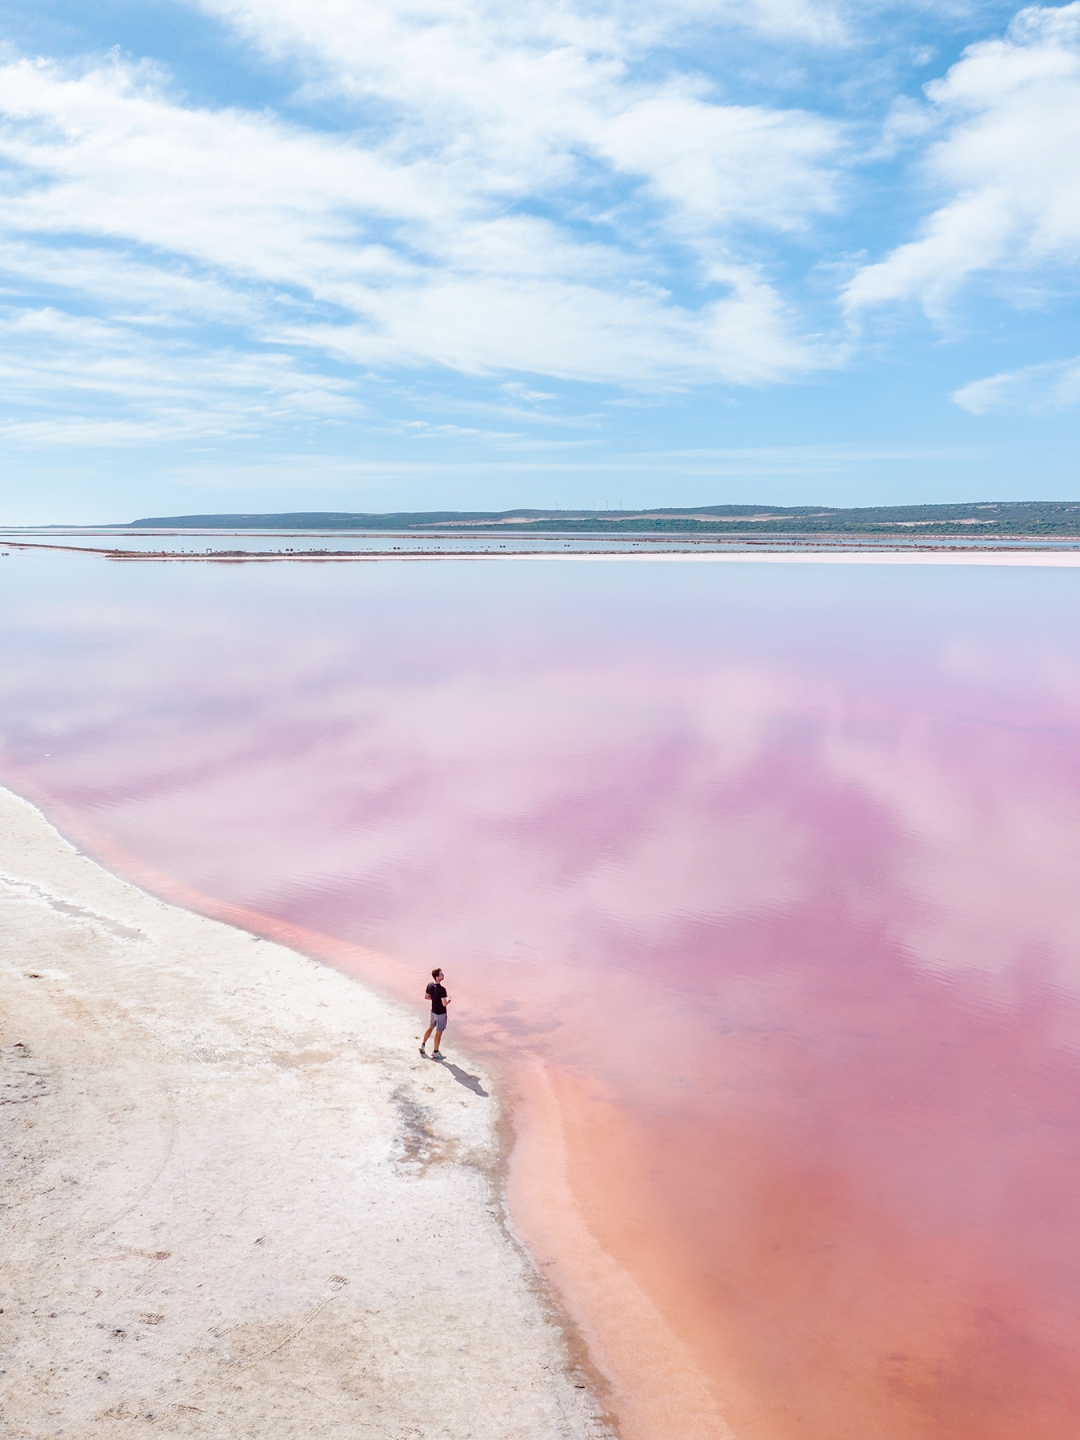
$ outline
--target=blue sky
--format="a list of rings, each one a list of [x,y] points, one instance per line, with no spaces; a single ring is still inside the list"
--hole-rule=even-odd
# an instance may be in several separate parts
[[[151,514],[234,510],[561,507],[742,502],[861,504],[966,499],[1080,497],[1076,438],[1080,399],[1080,7],[825,0],[571,0],[546,5],[464,0],[100,0],[94,5],[0,2],[0,435],[5,523],[120,520]]]

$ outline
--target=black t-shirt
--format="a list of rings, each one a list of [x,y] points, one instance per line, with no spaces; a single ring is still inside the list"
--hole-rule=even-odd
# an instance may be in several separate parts
[[[446,1014],[444,1000],[447,995],[447,991],[441,983],[433,981],[426,986],[426,993],[431,1003],[431,1012],[436,1015]]]

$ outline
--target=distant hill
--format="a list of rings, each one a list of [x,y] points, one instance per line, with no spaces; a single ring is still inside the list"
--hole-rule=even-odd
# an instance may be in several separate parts
[[[498,512],[401,512],[397,513],[295,512],[276,514],[231,514],[154,517],[133,521],[120,528],[255,530],[379,530],[445,532],[473,531],[628,533],[690,532],[724,534],[822,533],[975,535],[1080,536],[1080,502],[987,502],[963,504],[848,508],[735,505],[620,511],[523,509]]]

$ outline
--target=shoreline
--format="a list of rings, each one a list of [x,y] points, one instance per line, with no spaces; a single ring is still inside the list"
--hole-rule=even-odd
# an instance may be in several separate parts
[[[653,551],[573,550],[561,549],[501,550],[287,551],[132,551],[32,542],[1,542],[9,547],[3,554],[44,551],[83,555],[115,563],[192,564],[227,566],[281,564],[375,564],[391,562],[500,561],[577,561],[733,563],[963,565],[1080,568],[1080,549],[1053,549],[1035,544],[1026,549],[1020,544],[978,548],[971,546],[878,546],[864,542],[750,542],[747,548],[736,548],[739,542],[728,542],[730,549],[697,551],[658,548],[679,543],[650,537],[634,544],[658,546]],[[767,548],[774,543],[784,548]],[[708,544],[699,540],[685,543]]]
[[[617,1418],[621,1440],[728,1440],[760,1434],[758,1407],[738,1382],[739,1368],[729,1337],[716,1334],[716,1315],[695,1314],[693,1299],[683,1289],[685,1266],[670,1235],[642,1223],[642,1209],[621,1199],[618,1181],[641,1180],[639,1159],[621,1116],[598,1096],[594,1085],[533,1060],[521,1077],[526,1102],[518,1109],[517,1142],[510,1158],[507,1192],[516,1224],[540,1266],[548,1267],[562,1300],[580,1328],[594,1363],[611,1387],[611,1408]]]
[[[3,1194],[14,1239],[3,1272],[4,1429],[28,1440],[67,1431],[123,1437],[152,1419],[161,1433],[189,1437],[416,1436],[428,1440],[598,1440],[612,1434],[585,1368],[502,1210],[501,1114],[485,1069],[420,1059],[415,1035],[422,1019],[351,976],[271,941],[148,895],[79,852],[28,801],[0,788],[0,890],[6,902],[0,978],[5,998],[2,1036],[5,1149],[16,1158]]]

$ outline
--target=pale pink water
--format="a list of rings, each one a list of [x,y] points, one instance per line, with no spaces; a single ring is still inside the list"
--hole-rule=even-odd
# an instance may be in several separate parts
[[[442,963],[454,998],[451,1039],[541,1060],[564,1106],[574,1191],[600,1244],[627,1266],[721,1388],[739,1438],[1074,1437],[1080,1432],[1080,647],[1076,573],[925,568],[442,563],[329,568],[114,567],[77,557],[5,560],[0,777],[119,864],[302,931],[344,963],[342,941],[387,955],[382,984],[397,990]]]

